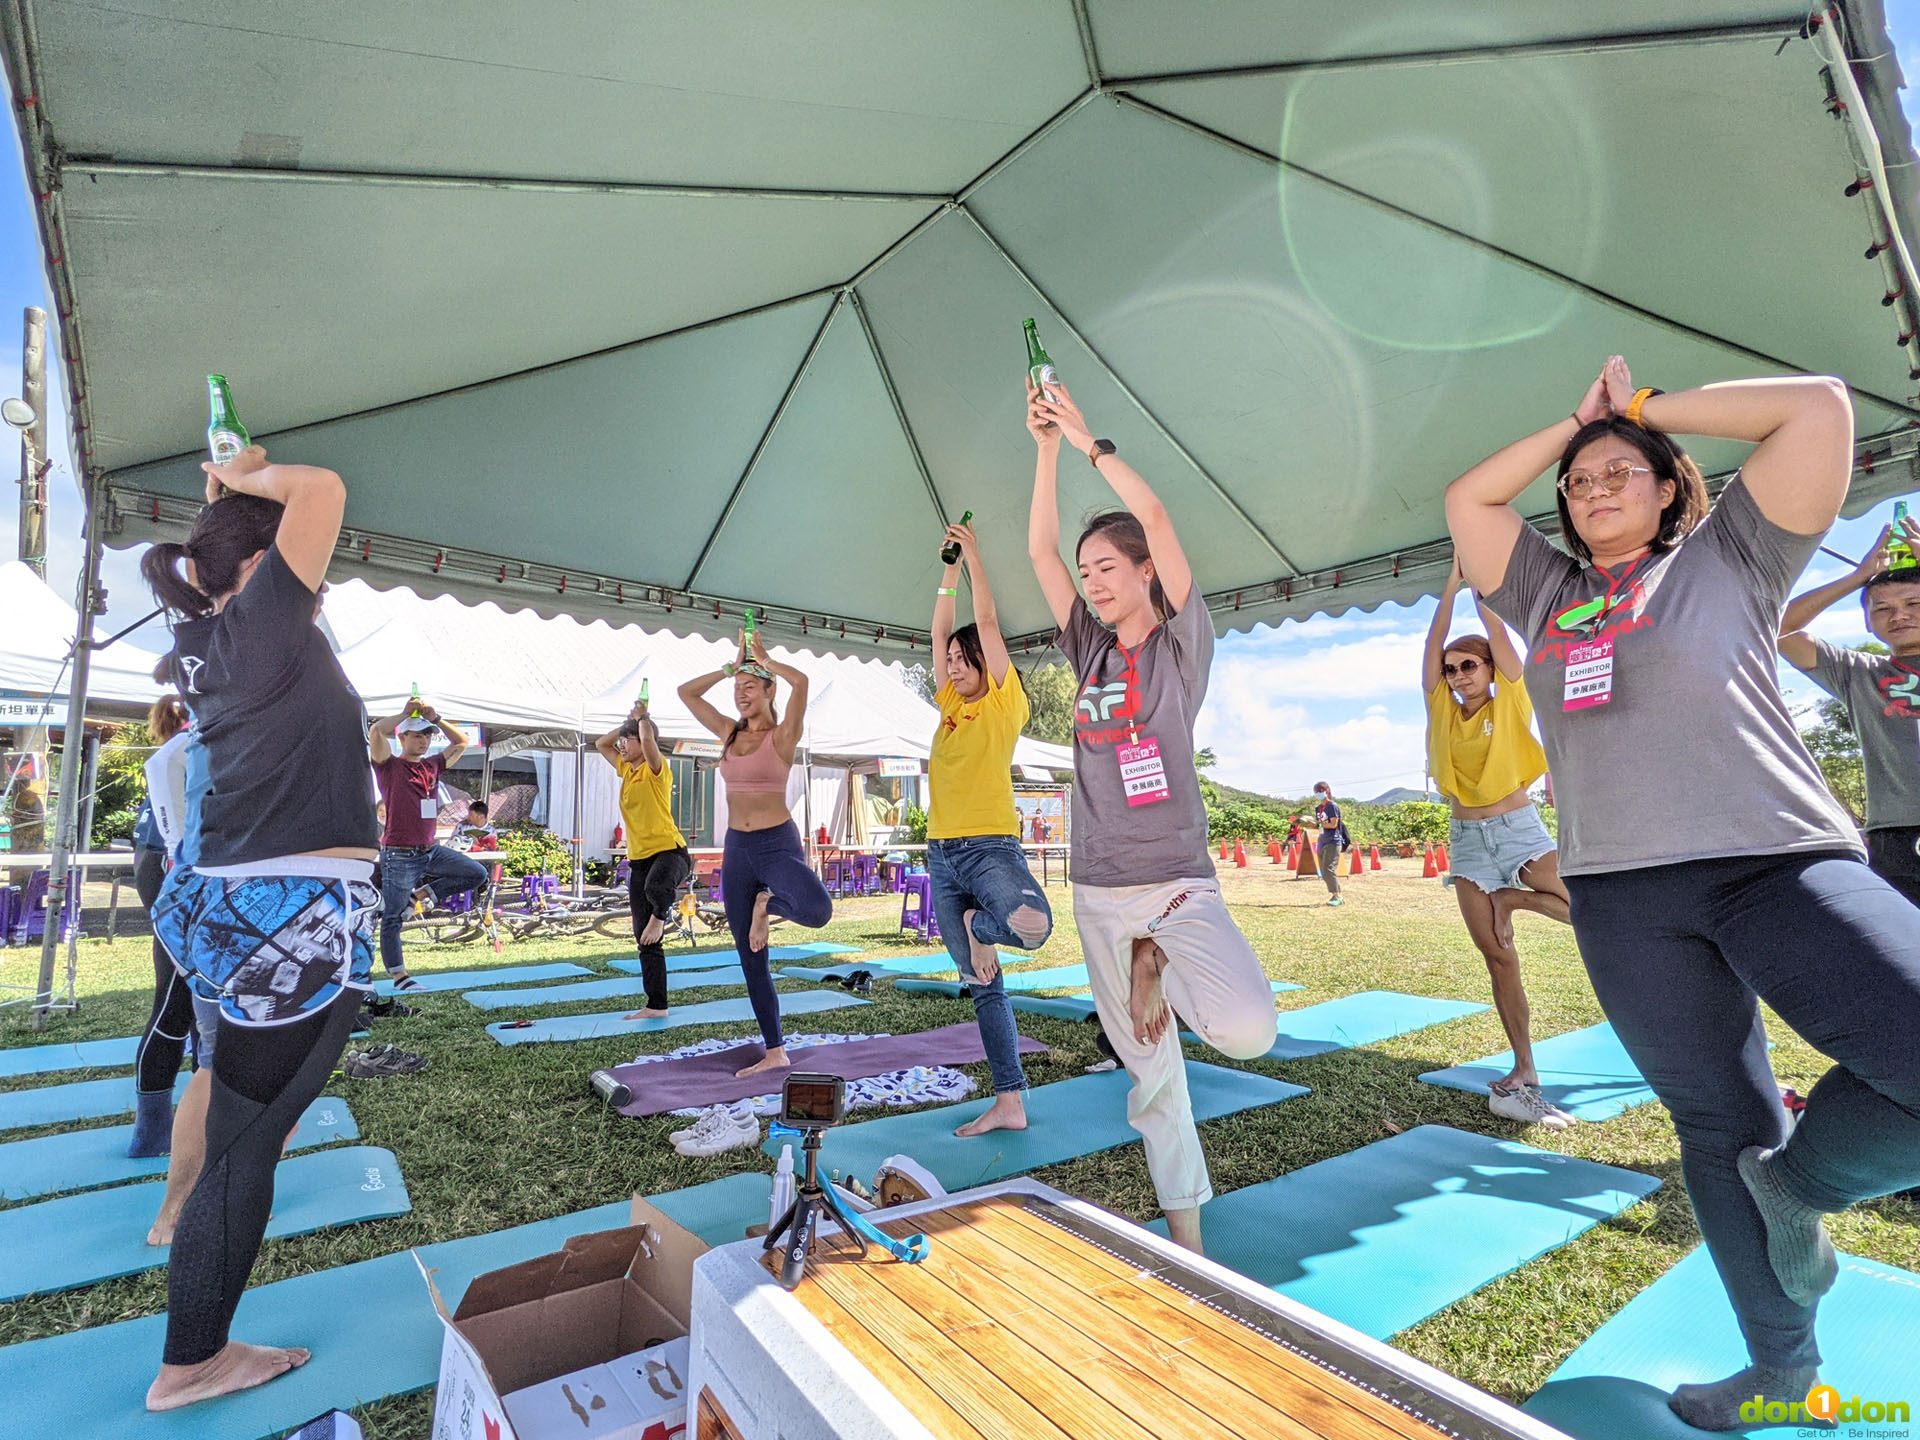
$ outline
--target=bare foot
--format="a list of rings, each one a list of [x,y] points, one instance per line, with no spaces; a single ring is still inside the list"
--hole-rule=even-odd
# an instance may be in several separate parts
[[[772,1070],[788,1068],[790,1064],[784,1044],[767,1051],[763,1059],[735,1072],[737,1078],[748,1076]]]
[[[1523,1071],[1518,1066],[1490,1084],[1490,1089],[1504,1093],[1510,1092],[1522,1086],[1537,1087],[1539,1083],[1537,1073]]]
[[[641,933],[639,941],[640,945],[651,945],[659,942],[664,932],[665,924],[661,917],[654,915],[649,920]]]
[[[1143,1044],[1157,1044],[1166,1033],[1171,1021],[1171,1013],[1164,999],[1162,975],[1166,961],[1165,952],[1153,941],[1145,937],[1134,939],[1132,949],[1132,972],[1129,1007],[1135,1039]]]
[[[973,920],[977,911],[969,910],[964,913],[963,926],[969,943],[971,968],[975,982],[989,985],[1000,970],[996,947],[982,943],[976,938],[973,931]]]
[[[260,1346],[231,1341],[209,1360],[191,1366],[163,1365],[146,1396],[146,1409],[157,1412],[177,1409],[215,1397],[258,1386],[307,1363],[311,1352],[299,1347],[284,1348]]]
[[[1518,892],[1503,888],[1493,892],[1490,897],[1493,913],[1494,936],[1498,944],[1504,949],[1512,950],[1514,942],[1512,913],[1517,908],[1510,897],[1517,897]]]
[[[626,1014],[621,1018],[625,1020],[640,1020],[656,1018],[666,1018],[670,1013],[667,1008],[644,1007]]]
[[[971,1138],[996,1130],[1025,1130],[1028,1124],[1023,1097],[1019,1091],[998,1094],[991,1106],[979,1116],[954,1131],[956,1137]]]
[[[749,934],[749,949],[758,952],[767,948],[769,928],[768,908],[771,897],[771,891],[762,890],[756,898]]]

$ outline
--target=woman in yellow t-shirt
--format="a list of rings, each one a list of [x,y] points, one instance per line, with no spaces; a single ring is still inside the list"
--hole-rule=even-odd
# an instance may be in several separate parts
[[[1439,598],[1424,650],[1423,681],[1428,710],[1428,767],[1440,792],[1450,800],[1449,851],[1454,893],[1470,935],[1489,967],[1495,1006],[1516,1057],[1510,1072],[1490,1085],[1490,1109],[1504,1118],[1565,1129],[1573,1119],[1541,1096],[1530,1041],[1530,1016],[1513,935],[1512,913],[1523,908],[1569,922],[1568,894],[1558,874],[1556,846],[1529,795],[1529,787],[1547,771],[1544,751],[1531,730],[1532,708],[1522,679],[1523,663],[1503,622],[1474,596],[1487,635],[1446,636],[1463,574],[1457,559]]]
[[[688,845],[671,816],[672,775],[658,744],[658,732],[645,703],[637,703],[621,727],[595,740],[596,749],[615,768],[621,779],[620,807],[629,863],[629,900],[647,1004],[625,1017],[629,1019],[665,1017],[669,1006],[663,933],[681,888],[692,872]]]
[[[971,526],[949,525],[945,541],[958,546],[971,582],[975,622],[955,630],[959,564],[947,564],[936,600],[930,634],[940,721],[931,746],[928,862],[932,897],[942,936],[973,1001],[996,1093],[993,1106],[954,1133],[967,1138],[998,1129],[1026,1129],[1023,1092],[1027,1085],[1018,1056],[1018,1036],[997,955],[997,946],[1038,950],[1052,932],[1049,902],[1029,869],[1019,841],[1019,820],[1012,789],[1012,755],[1030,709],[998,626],[996,608]]]

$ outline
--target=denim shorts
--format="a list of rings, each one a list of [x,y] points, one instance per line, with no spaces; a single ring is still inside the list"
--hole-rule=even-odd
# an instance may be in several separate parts
[[[1525,888],[1518,874],[1526,864],[1557,849],[1534,804],[1487,820],[1449,820],[1449,867],[1456,879],[1465,879],[1487,894],[1502,888]]]

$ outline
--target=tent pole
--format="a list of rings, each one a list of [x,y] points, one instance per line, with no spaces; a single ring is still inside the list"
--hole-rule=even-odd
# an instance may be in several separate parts
[[[576,900],[582,899],[584,884],[584,745],[584,730],[575,734],[575,769],[573,819],[574,861],[573,894]]]
[[[63,740],[57,809],[50,853],[50,873],[38,988],[34,1009],[33,1030],[43,1031],[54,1003],[53,982],[60,936],[72,874],[70,857],[75,847],[80,801],[82,756],[86,748],[84,719],[92,649],[92,629],[100,561],[101,489],[89,476],[81,480],[86,514],[82,562],[76,596],[77,621],[66,727]]]
[[[490,727],[482,725],[480,732],[483,759],[480,798],[483,803],[490,803],[493,784],[493,756],[491,738],[488,733]]]

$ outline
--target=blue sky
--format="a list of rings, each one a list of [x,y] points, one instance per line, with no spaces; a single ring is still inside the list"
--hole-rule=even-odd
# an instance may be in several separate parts
[[[1342,794],[1370,797],[1394,786],[1422,784],[1424,717],[1418,685],[1420,647],[1436,602],[1428,599],[1410,607],[1387,605],[1374,612],[1326,616],[1221,638],[1217,647],[1209,698],[1199,722],[1198,741],[1219,755],[1218,778],[1246,788],[1298,797],[1324,777]],[[0,393],[13,393],[19,371],[19,313],[26,304],[46,305],[34,224],[16,141],[0,141]],[[79,559],[79,508],[54,379],[49,577],[61,593],[70,595]],[[1920,124],[1920,0],[1887,0],[1889,23],[1910,88],[1902,95],[1909,120]],[[150,608],[134,554],[109,551],[104,569],[110,626],[128,625]],[[1885,503],[1867,516],[1837,525],[1826,543],[1844,555],[1861,555],[1891,513]],[[1815,631],[1842,644],[1866,639],[1857,605],[1849,602],[1827,613]],[[0,558],[16,554],[17,490],[9,483],[0,492]],[[1795,709],[1810,709],[1819,692],[1788,668],[1782,685]],[[1845,568],[1821,555],[1801,582],[1803,588],[1834,578]],[[163,634],[154,626],[130,638],[151,648],[162,648]],[[1475,624],[1469,600],[1462,596],[1455,631]],[[0,466],[10,479],[16,472],[11,450]]]

